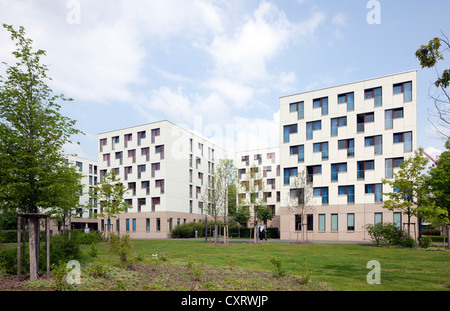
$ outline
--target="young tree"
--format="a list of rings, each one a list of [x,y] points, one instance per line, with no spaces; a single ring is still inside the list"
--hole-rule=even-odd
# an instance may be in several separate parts
[[[11,26],[3,24],[4,28],[8,31],[17,48],[13,53],[16,59],[15,65],[9,65],[3,62],[6,67],[6,77],[0,76],[0,210],[13,210],[17,212],[38,213],[41,208],[63,206],[71,201],[72,197],[55,195],[50,189],[65,186],[66,179],[60,178],[65,171],[65,157],[63,153],[63,146],[70,141],[71,136],[82,133],[74,127],[77,122],[61,115],[59,102],[68,100],[62,95],[54,95],[47,83],[50,79],[47,75],[48,68],[40,62],[40,58],[46,55],[44,50],[33,51],[31,39],[25,37],[24,26],[16,30]],[[39,248],[39,241],[34,234],[30,234],[30,276],[32,280],[36,279],[38,262],[33,258],[32,253],[36,254]],[[39,225],[38,221],[30,221],[30,232],[38,231],[34,228]],[[70,179],[69,183],[76,182]]]
[[[215,242],[218,243],[218,224],[217,226],[218,217],[223,217],[224,221],[224,243],[227,243],[228,217],[228,205],[229,197],[228,193],[230,185],[235,184],[235,168],[232,160],[228,159],[221,159],[215,167],[210,180],[209,187],[203,194],[203,200],[206,204],[206,209],[207,213],[213,216],[215,221]]]
[[[439,73],[437,79],[434,84],[437,90],[434,94],[429,94],[430,98],[434,101],[435,111],[430,111],[429,116],[437,120],[434,122],[430,120],[439,136],[446,140],[450,137],[450,94],[448,88],[450,84],[450,68],[448,68]],[[429,41],[428,45],[423,45],[416,51],[415,55],[419,60],[422,68],[436,68],[438,63],[439,62],[444,60],[443,53],[450,51],[450,41],[442,32],[442,38],[436,37]]]
[[[264,188],[265,188],[263,180],[262,175],[257,166],[253,165],[250,169],[250,172],[246,174],[244,180],[237,184],[237,190],[239,194],[245,194],[245,199],[242,198],[240,202],[240,206],[244,206],[249,208],[250,215],[253,216],[254,232],[254,242],[257,243],[257,230],[259,222],[263,220],[269,214],[265,211],[268,210],[267,204],[264,195],[265,191]]]
[[[415,151],[414,155],[406,160],[400,165],[400,169],[394,174],[394,178],[391,180],[383,179],[382,182],[391,186],[392,192],[382,194],[389,197],[389,199],[385,201],[383,207],[391,211],[396,210],[401,210],[408,218],[408,223],[407,234],[410,235],[411,216],[421,217],[420,208],[424,206],[427,194],[424,186],[426,178],[424,171],[428,161],[422,153],[422,148]]]
[[[126,210],[127,206],[122,196],[127,192],[127,188],[120,182],[120,178],[117,178],[115,170],[111,170],[109,173],[105,174],[102,181],[101,181],[95,186],[90,189],[89,194],[93,200],[97,200],[100,204],[100,213],[94,213],[94,217],[99,217],[107,219],[107,232],[110,233],[111,218],[116,218],[116,215],[122,213]]]
[[[52,219],[63,225],[63,232],[65,232],[66,219],[69,219],[69,230],[70,228],[70,222],[72,215],[76,215],[77,211],[82,207],[79,202],[79,198],[82,193],[82,187],[81,180],[82,176],[74,165],[68,165],[62,168],[61,166],[57,182],[51,185],[48,189],[48,194],[54,198],[55,198],[55,205],[48,206],[46,212],[50,213]],[[47,206],[41,206],[44,208]]]
[[[69,101],[62,95],[55,95],[46,83],[50,79],[47,75],[48,68],[40,63],[40,58],[46,54],[44,50],[32,51],[32,40],[25,37],[25,30],[21,26],[17,32],[12,26],[3,24],[4,28],[10,32],[12,41],[16,42],[17,50],[13,52],[17,60],[16,65],[6,65],[6,77],[0,77],[0,172],[0,209],[12,209],[30,213],[37,213],[42,206],[48,207],[62,205],[66,197],[54,196],[48,189],[63,181],[59,178],[65,170],[66,163],[63,148],[64,144],[71,143],[70,137],[82,132],[74,128],[76,121],[60,115],[60,101]]]
[[[287,196],[287,204],[289,211],[295,215],[299,215],[301,223],[300,224],[301,228],[295,228],[297,232],[297,243],[300,230],[302,234],[302,242],[306,242],[307,240],[306,232],[307,230],[306,226],[307,214],[313,213],[315,209],[313,205],[313,189],[311,184],[307,180],[307,175],[305,170],[302,170],[296,177],[291,177],[290,186],[289,192]]]

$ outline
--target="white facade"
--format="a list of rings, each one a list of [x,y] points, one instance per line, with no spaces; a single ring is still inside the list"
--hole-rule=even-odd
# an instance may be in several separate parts
[[[245,200],[249,199],[242,183],[249,179],[249,176],[252,168],[257,168],[257,172],[255,172],[262,180],[262,187],[268,208],[272,210],[274,217],[267,226],[271,227],[279,227],[280,203],[280,191],[281,175],[280,170],[279,147],[271,148],[237,152],[235,161],[238,172],[237,199],[239,204],[243,204]]]
[[[393,191],[386,185],[382,185],[382,178],[391,178],[395,168],[417,148],[416,71],[402,73],[319,90],[286,96],[280,98],[280,123],[281,207],[280,238],[289,240],[296,239],[296,224],[299,220],[284,204],[291,188],[291,177],[301,171],[306,170],[308,180],[314,188],[313,211],[307,216],[308,238],[312,240],[340,240],[344,241],[369,239],[363,226],[379,221],[393,222],[401,226],[406,221],[399,212],[391,212],[382,208],[383,192]]]
[[[217,161],[226,156],[225,151],[207,140],[179,127],[168,121],[162,121],[99,134],[99,149],[98,160],[100,181],[106,173],[114,169],[122,182],[128,189],[124,199],[129,206],[126,212],[120,215],[118,220],[113,223],[113,231],[128,232],[132,238],[165,238],[173,227],[178,224],[191,221],[200,221],[204,220],[202,195],[206,191],[209,177]],[[101,220],[100,229],[104,228],[105,220]]]
[[[82,176],[81,182],[82,186],[81,194],[79,202],[81,206],[87,206],[90,208],[80,208],[79,212],[75,217],[71,219],[72,224],[72,228],[85,228],[87,223],[90,229],[95,230],[97,229],[97,221],[94,219],[92,217],[97,210],[97,202],[91,199],[89,195],[89,189],[97,184],[98,178],[98,170],[97,161],[87,159],[79,157],[73,156],[67,156],[68,161],[77,167],[78,171]]]

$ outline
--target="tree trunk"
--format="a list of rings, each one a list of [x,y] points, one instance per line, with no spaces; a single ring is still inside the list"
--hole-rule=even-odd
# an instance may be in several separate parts
[[[218,226],[216,221],[215,223],[215,228],[214,232],[215,238],[215,243],[218,243]]]
[[[36,219],[32,218],[30,219],[29,236],[29,244],[30,266],[30,280],[36,280],[38,275],[37,256],[36,258],[37,254],[36,245],[37,247],[36,238]]]
[[[255,218],[254,225],[254,243],[257,243],[257,235],[259,232],[258,228],[257,227],[257,222]]]

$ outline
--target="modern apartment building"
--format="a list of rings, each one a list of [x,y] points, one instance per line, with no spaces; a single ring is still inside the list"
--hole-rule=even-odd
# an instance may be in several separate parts
[[[239,204],[244,204],[248,200],[249,193],[246,188],[251,180],[259,182],[261,192],[267,205],[272,211],[274,218],[267,223],[268,227],[279,227],[280,187],[281,180],[279,152],[279,147],[271,148],[246,151],[236,153],[235,163],[238,171],[237,174],[238,179],[237,194],[237,199]]]
[[[220,159],[226,156],[225,151],[207,140],[168,121],[160,121],[152,123],[98,134],[99,146],[98,160],[99,182],[109,171],[114,170],[122,183],[129,189],[124,197],[128,207],[126,212],[119,215],[117,219],[112,219],[112,231],[129,233],[132,238],[166,238],[174,226],[181,223],[196,221],[201,221],[205,220],[203,195],[208,188],[208,182],[215,164]],[[107,219],[100,219],[99,230],[106,230]]]
[[[383,178],[389,179],[405,158],[412,155],[417,147],[416,70],[353,83],[281,97],[280,102],[280,168],[282,176],[280,206],[280,239],[295,240],[302,218],[293,213],[286,203],[293,187],[292,183],[293,177],[304,170],[307,181],[312,186],[313,196],[311,200],[312,207],[305,220],[308,240],[361,241],[369,238],[364,227],[368,223],[390,222],[402,227],[407,220],[400,211],[390,211],[382,208],[384,197],[381,193],[394,191],[381,183]]]
[[[89,189],[97,184],[98,174],[98,170],[97,161],[96,161],[74,156],[67,156],[67,161],[76,166],[79,172],[82,176],[81,182],[82,186],[80,190],[81,195],[79,201],[80,205],[84,207],[85,206],[90,208],[80,208],[76,214],[71,217],[69,225],[69,220],[66,221],[66,228],[79,229],[89,228],[91,230],[98,230],[97,220],[92,217],[97,210],[97,203],[89,195]],[[53,227],[52,230],[56,230],[58,229]]]

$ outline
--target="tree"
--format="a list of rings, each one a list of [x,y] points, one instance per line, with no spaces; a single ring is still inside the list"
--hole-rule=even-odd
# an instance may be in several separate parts
[[[430,111],[430,116],[436,120],[435,123],[430,120],[439,136],[446,140],[450,137],[449,131],[450,129],[450,94],[448,90],[450,83],[450,68],[443,70],[440,74],[439,71],[437,79],[433,85],[438,89],[436,93],[432,94],[429,94],[430,98],[434,101],[435,111]],[[430,68],[437,67],[437,63],[444,60],[443,53],[450,51],[450,41],[442,32],[442,38],[436,37],[429,41],[428,45],[423,45],[416,51],[415,55],[419,60],[422,68]]]
[[[307,180],[307,175],[305,169],[296,176],[291,178],[290,187],[288,195],[286,196],[287,200],[287,205],[290,212],[296,215],[300,215],[300,228],[294,228],[297,232],[297,243],[300,230],[302,234],[302,242],[306,242],[307,238],[305,235],[307,230],[306,226],[307,214],[314,212],[313,201],[314,198],[312,185]]]
[[[423,211],[424,217],[434,226],[439,226],[444,224],[449,221],[450,217],[450,138],[445,144],[447,151],[445,151],[440,155],[437,166],[430,168],[428,177],[425,183],[427,191],[431,194],[428,198],[428,208]]]
[[[51,218],[59,223],[63,224],[63,234],[65,230],[66,219],[69,218],[69,229],[70,227],[70,221],[73,215],[82,207],[79,203],[79,198],[82,193],[82,187],[81,180],[82,176],[74,165],[68,163],[67,165],[61,168],[58,177],[58,182],[55,183],[48,188],[48,193],[56,199],[60,199],[57,205],[48,207],[47,211],[52,215]]]
[[[94,213],[94,217],[107,218],[107,232],[110,234],[111,218],[116,218],[116,215],[122,213],[126,210],[127,206],[122,196],[127,192],[127,188],[120,182],[120,178],[117,178],[115,170],[111,170],[109,173],[105,174],[102,181],[101,181],[95,186],[90,189],[89,192],[90,197],[95,201],[96,199],[100,204],[100,213]]]
[[[267,206],[265,195],[265,186],[263,180],[262,175],[257,166],[253,165],[250,169],[250,172],[246,174],[244,180],[237,184],[237,192],[240,194],[245,194],[245,199],[241,198],[238,203],[239,206],[244,207],[248,207],[251,216],[253,216],[254,232],[254,242],[257,243],[257,228],[260,221],[264,221],[272,218],[271,212]]]
[[[49,189],[65,186],[66,180],[60,177],[66,172],[63,146],[67,143],[71,143],[70,137],[82,132],[74,128],[76,121],[61,115],[59,101],[70,101],[62,95],[54,95],[47,83],[50,79],[47,75],[48,68],[40,62],[40,58],[46,55],[44,50],[33,51],[31,39],[25,37],[25,30],[22,26],[17,31],[10,25],[3,24],[4,28],[8,31],[17,48],[13,53],[17,61],[14,66],[3,62],[6,67],[6,77],[0,76],[0,210],[12,210],[17,212],[38,213],[40,209],[65,205],[71,198],[57,195]],[[30,235],[30,276],[32,280],[37,278],[37,269],[38,263],[32,254],[38,253],[39,245],[39,240],[34,233]],[[39,224],[39,218],[34,218],[30,223],[30,232],[37,232],[36,228]]]
[[[207,191],[202,194],[203,200],[206,204],[206,212],[214,217],[215,225],[215,242],[218,243],[218,217],[223,217],[224,221],[224,243],[227,243],[228,217],[228,209],[229,195],[228,193],[230,186],[235,184],[236,174],[235,175],[236,170],[232,160],[228,159],[221,159],[214,169],[211,177]]]
[[[408,218],[408,225],[407,232],[409,237],[410,234],[411,216],[421,217],[421,207],[423,207],[427,196],[425,185],[426,176],[423,172],[427,164],[428,160],[422,153],[423,149],[419,148],[420,149],[415,151],[413,156],[404,161],[400,166],[400,169],[395,173],[392,180],[383,179],[382,182],[391,186],[392,192],[382,194],[389,197],[389,199],[385,201],[383,207],[391,211],[396,210],[401,210]]]
[[[61,205],[65,198],[54,195],[47,190],[61,181],[60,176],[65,170],[65,157],[63,153],[63,145],[70,142],[70,136],[82,133],[74,127],[75,121],[61,115],[59,101],[69,101],[62,95],[54,95],[46,83],[50,79],[47,75],[48,68],[40,63],[40,58],[46,54],[44,50],[32,51],[32,40],[25,37],[25,30],[21,26],[17,32],[12,26],[2,24],[11,34],[11,39],[16,42],[17,50],[13,53],[17,60],[15,66],[6,64],[6,78],[0,76],[0,172],[1,176],[0,189],[0,208],[18,210],[31,213],[37,213],[40,207],[45,207]]]

